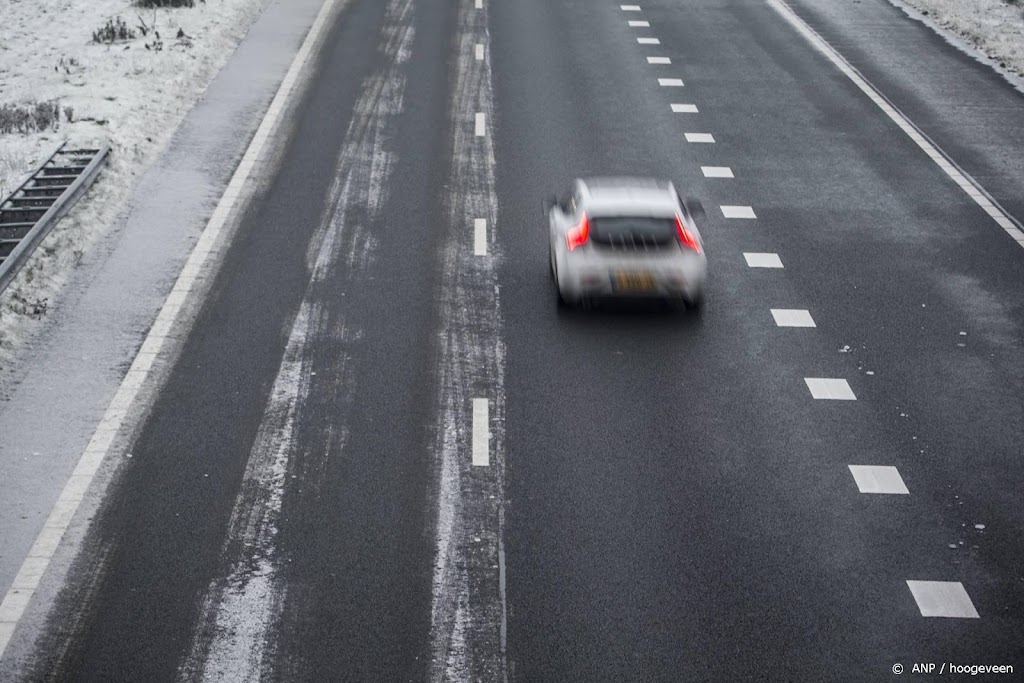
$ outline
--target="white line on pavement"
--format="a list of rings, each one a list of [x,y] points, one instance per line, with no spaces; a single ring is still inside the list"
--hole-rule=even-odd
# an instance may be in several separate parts
[[[802,309],[769,309],[778,327],[801,327],[812,328],[816,326],[808,310]]]
[[[706,133],[685,133],[684,136],[687,142],[692,143],[714,143],[715,141],[712,134]]]
[[[889,494],[910,494],[897,468],[892,466],[873,466],[849,465],[848,467],[858,487],[860,493]]]
[[[981,208],[1020,246],[1024,248],[1024,233],[1008,213],[996,204],[982,186],[971,179],[948,160],[935,144],[930,141],[911,120],[900,112],[836,50],[802,19],[783,0],[767,0],[773,8],[860,89],[952,179]]]
[[[694,104],[686,104],[679,103],[675,104],[671,104],[671,110],[675,113],[698,113],[698,107]]]
[[[720,207],[724,217],[728,218],[745,219],[754,219],[756,216],[751,206],[727,206],[729,205]]]
[[[670,58],[666,57],[658,57],[650,56],[652,57],[647,57],[647,61],[649,64],[666,65],[671,64]]]
[[[923,617],[979,618],[979,615],[961,582],[907,580],[907,584],[910,589]]]
[[[475,0],[475,9],[482,9],[483,7],[483,0]]]
[[[484,59],[484,45],[479,43],[475,45],[475,60],[480,61]]]
[[[485,135],[485,113],[481,112],[475,113],[475,134],[478,138]]]
[[[682,80],[677,78],[659,78],[658,81],[659,85],[663,87],[681,87],[684,85]]]
[[[622,11],[637,12],[641,11],[640,5],[620,5]]]
[[[857,400],[846,379],[824,378],[805,378],[804,380],[813,398],[821,400]]]
[[[650,25],[648,21],[644,20],[630,20],[627,24],[631,27],[649,27]]]
[[[320,10],[291,64],[244,155],[195,245],[172,290],[167,297],[153,326],[110,403],[71,476],[0,605],[0,660],[38,584],[96,473],[107,456],[119,430],[167,337],[162,331],[174,326],[201,272],[218,252],[215,247],[254,167],[262,158],[266,144],[288,105],[296,84],[337,5],[345,4],[346,0],[327,0]]]
[[[473,398],[472,427],[472,465],[477,466],[489,466],[489,403],[487,398]]]
[[[743,253],[744,257],[747,263],[748,267],[755,268],[782,268],[784,267],[778,254],[774,253]]]
[[[474,219],[474,255],[482,256],[487,254],[487,244],[486,219],[479,219]]]
[[[730,167],[701,166],[701,169],[704,176],[710,178],[735,178]]]
[[[657,38],[649,37],[637,37],[637,43],[645,45],[659,45],[661,41]]]

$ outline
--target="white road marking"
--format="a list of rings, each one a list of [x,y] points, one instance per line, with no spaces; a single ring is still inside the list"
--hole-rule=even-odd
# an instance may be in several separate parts
[[[836,50],[804,21],[782,0],[767,0],[772,7],[861,90],[957,184],[964,190],[966,194],[1022,247],[1024,247],[1024,232],[1008,213],[995,203],[983,187],[947,160],[944,154],[905,116],[900,112]]]
[[[479,219],[474,219],[474,255],[483,256],[487,254],[487,244],[486,219]]]
[[[641,11],[640,5],[621,5],[621,10],[624,11],[637,12]]]
[[[484,45],[479,43],[475,45],[475,60],[480,61],[484,59]]]
[[[685,133],[684,136],[687,142],[692,143],[714,143],[715,141],[712,134],[706,133]]]
[[[671,108],[672,112],[677,113],[698,113],[698,107],[694,104],[683,104],[671,104]]]
[[[827,400],[857,400],[846,379],[822,378],[805,378],[804,380],[814,399]]]
[[[473,398],[472,427],[472,465],[477,466],[489,466],[489,403],[487,398]]]
[[[720,208],[724,217],[728,218],[745,219],[755,219],[756,216],[751,206],[721,206]]]
[[[681,87],[684,85],[682,80],[677,78],[659,78],[658,81],[659,85],[663,87]]]
[[[480,137],[485,135],[485,113],[481,112],[475,113],[475,136]]]
[[[648,21],[642,20],[630,20],[627,24],[631,27],[649,27],[650,25]]]
[[[961,582],[907,580],[907,584],[910,589],[923,617],[979,618],[979,615]]]
[[[482,9],[483,7],[483,0],[475,0],[475,9]]]
[[[730,167],[724,167],[702,166],[701,169],[704,176],[710,178],[734,178],[734,175]]]
[[[755,268],[782,268],[784,267],[778,254],[774,253],[744,253],[744,257],[747,263],[748,267]]]
[[[771,313],[778,327],[803,327],[812,328],[816,326],[808,310],[802,309],[771,309]]]
[[[649,37],[638,37],[636,41],[640,44],[649,45],[659,45],[661,41],[657,38]]]
[[[890,466],[874,466],[848,465],[849,469],[854,478],[860,493],[889,494],[910,494],[896,467]]]
[[[650,64],[662,65],[666,65],[671,64],[670,58],[664,57],[647,57],[647,62]]]
[[[35,590],[16,586],[35,586],[47,567],[74,514],[69,508],[72,503],[76,509],[104,459],[109,455],[110,447],[153,364],[153,359],[162,349],[167,336],[155,334],[152,328],[141,348],[115,394],[60,496],[0,605],[0,660]],[[347,0],[326,0],[305,37],[247,149],[185,264],[173,289],[166,299],[157,318],[157,323],[169,321],[174,326],[195,282],[195,274],[201,272],[218,252],[213,249],[230,217],[254,166],[262,159],[265,147],[289,102],[296,84],[337,5],[346,4]],[[178,281],[189,284],[187,288],[179,288]]]

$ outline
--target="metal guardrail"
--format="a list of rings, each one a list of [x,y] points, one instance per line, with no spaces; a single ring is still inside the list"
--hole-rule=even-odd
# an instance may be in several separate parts
[[[97,149],[67,149],[66,141],[20,186],[0,203],[0,292],[6,290],[33,251],[53,227],[79,199],[94,180],[111,150],[109,144]]]

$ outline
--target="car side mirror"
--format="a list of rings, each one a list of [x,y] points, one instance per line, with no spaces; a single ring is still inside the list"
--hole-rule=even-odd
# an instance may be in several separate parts
[[[551,210],[558,204],[557,199],[553,194],[543,200],[542,204],[544,213],[546,215],[550,214]]]
[[[706,212],[701,201],[693,197],[687,197],[684,201],[684,205],[688,213],[695,218],[702,218],[706,217]]]

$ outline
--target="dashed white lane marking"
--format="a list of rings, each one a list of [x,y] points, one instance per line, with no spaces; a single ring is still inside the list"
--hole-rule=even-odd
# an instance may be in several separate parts
[[[621,5],[621,10],[624,11],[637,12],[641,11],[640,5]]]
[[[649,27],[650,25],[648,21],[644,20],[630,20],[627,24],[631,27]]]
[[[861,493],[886,494],[910,494],[897,468],[892,466],[874,466],[848,465],[849,469]]]
[[[637,37],[637,43],[645,45],[660,45],[660,41],[658,38],[648,37]]]
[[[477,466],[489,466],[489,403],[487,398],[473,398],[472,427],[472,465]]]
[[[979,615],[961,582],[907,580],[907,584],[916,602],[923,617],[979,618]]]
[[[474,255],[483,256],[487,254],[487,246],[486,219],[474,219]]]
[[[485,135],[486,116],[484,112],[479,112],[475,114],[475,136],[480,137]]]
[[[676,78],[659,78],[658,81],[660,86],[665,87],[683,87],[683,80]]]
[[[672,112],[677,113],[698,113],[698,107],[694,104],[688,104],[678,103],[676,104],[671,104],[671,108]]]
[[[710,178],[734,178],[734,175],[730,167],[724,167],[702,166],[701,169],[704,176]]]
[[[482,9],[483,7],[483,0],[475,0],[475,9]]]
[[[946,158],[944,154],[905,116],[900,112],[837,51],[804,21],[782,0],[767,0],[769,4],[862,91],[952,179],[981,208],[1020,246],[1024,248],[1024,233],[1008,213],[994,203],[983,187],[969,178]]]
[[[774,253],[743,253],[744,257],[747,263],[748,267],[755,268],[782,268],[784,267],[778,254]]]
[[[706,133],[685,133],[684,136],[687,142],[692,143],[714,143],[715,141],[712,134]]]
[[[286,73],[258,128],[164,303],[157,317],[77,464],[9,589],[0,604],[0,658],[1,660],[20,620],[85,494],[106,457],[154,363],[205,267],[218,250],[217,243],[241,195],[248,178],[264,153],[264,149],[288,104],[297,83],[338,4],[344,4],[344,0],[327,0],[321,8]]]
[[[667,65],[672,63],[669,57],[659,57],[651,56],[647,58],[648,64]]]
[[[478,61],[482,61],[484,58],[484,48],[483,44],[475,44],[475,59]]]
[[[805,378],[804,380],[814,399],[827,400],[857,400],[846,379],[824,378]]]
[[[756,216],[751,206],[721,206],[720,208],[724,217],[728,218],[743,219],[755,219]]]
[[[771,313],[778,327],[799,327],[812,328],[816,327],[812,317],[808,310],[802,309],[771,309]]]

